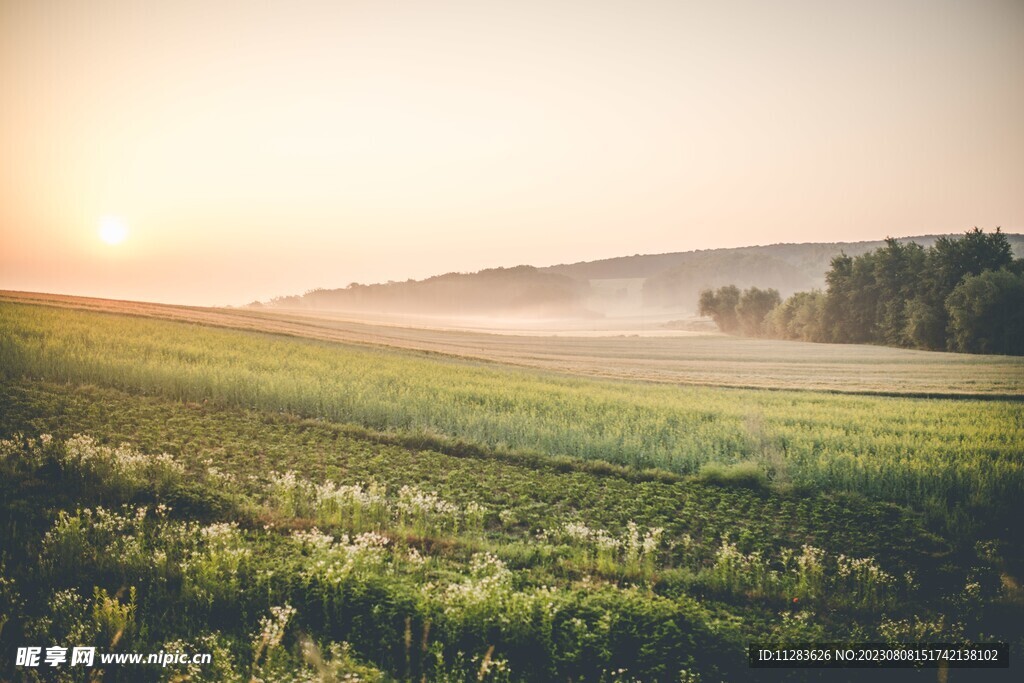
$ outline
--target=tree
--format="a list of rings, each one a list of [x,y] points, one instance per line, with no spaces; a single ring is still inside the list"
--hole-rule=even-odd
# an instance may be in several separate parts
[[[900,346],[912,343],[907,334],[908,304],[921,288],[920,284],[925,271],[926,251],[916,243],[905,244],[888,237],[885,247],[875,251],[872,260],[872,292],[874,299],[873,341],[889,345]]]
[[[1024,276],[1018,275],[1007,269],[966,276],[953,290],[946,302],[950,323],[950,346],[952,350],[979,353],[1024,355]]]
[[[904,335],[908,345],[922,349],[941,350],[946,348],[947,327],[948,315],[944,306],[936,307],[928,295],[922,294],[909,301],[905,308],[905,316],[906,320]]]
[[[826,274],[827,296],[823,313],[823,326],[827,342],[856,342],[864,332],[864,325],[858,325],[853,315],[853,299],[856,294],[854,282],[854,259],[843,252],[832,259],[829,270]]]
[[[741,292],[734,286],[701,292],[700,313],[712,316],[723,331],[754,336],[769,335],[782,338],[844,343],[873,343],[924,348],[993,353],[1022,353],[1024,260],[1014,260],[1009,242],[999,229],[988,235],[976,228],[960,238],[940,237],[930,249],[888,238],[884,247],[853,258],[843,253],[833,258],[826,276],[827,292],[799,292],[780,304],[778,291],[753,288]]]
[[[756,286],[744,291],[735,309],[741,331],[748,336],[762,336],[765,332],[765,320],[769,313],[782,302],[778,291],[774,289],[761,290]]]
[[[926,264],[914,316],[908,320],[907,336],[911,343],[922,348],[938,349],[953,348],[950,326],[951,322],[946,305],[948,297],[965,277],[1012,266],[1013,262],[1012,249],[1005,235],[997,228],[994,233],[986,234],[975,228],[960,238],[940,237],[927,253]]]
[[[810,292],[799,292],[788,298],[768,315],[765,322],[767,334],[779,338],[806,341],[825,341],[825,335],[822,323],[826,296],[822,291],[815,290]]]
[[[736,310],[740,300],[740,291],[735,285],[728,285],[715,290],[703,290],[700,294],[698,313],[703,316],[710,316],[722,332],[733,334],[739,330],[739,324]]]

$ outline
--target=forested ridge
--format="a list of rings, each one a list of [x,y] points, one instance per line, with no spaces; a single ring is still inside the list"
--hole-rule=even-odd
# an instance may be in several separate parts
[[[711,316],[724,333],[819,342],[879,344],[931,350],[1024,355],[1024,259],[1014,259],[1010,242],[998,228],[990,234],[976,228],[958,238],[940,237],[928,249],[916,243],[887,239],[884,247],[853,257],[844,253],[833,258],[826,276],[826,289],[799,292],[783,300],[777,290],[754,287],[741,291],[734,284],[700,292],[699,313]]]
[[[730,285],[776,289],[783,298],[798,292],[826,287],[824,276],[833,258],[843,253],[853,258],[886,246],[885,240],[858,242],[780,244],[629,256],[543,267],[524,265],[462,273],[453,272],[417,280],[392,281],[376,284],[351,283],[342,288],[316,288],[299,295],[280,296],[249,304],[250,308],[317,310],[461,316],[576,318],[639,316],[688,316],[695,313],[700,291]],[[1015,256],[1024,256],[1024,234],[1003,234]],[[915,242],[928,249],[944,236],[920,235],[897,239],[901,243]]]

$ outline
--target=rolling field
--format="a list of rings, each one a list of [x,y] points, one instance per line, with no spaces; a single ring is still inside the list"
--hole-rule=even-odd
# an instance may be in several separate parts
[[[43,305],[9,294],[0,306],[0,462],[4,509],[0,643],[66,640],[72,632],[106,649],[212,651],[215,666],[184,672],[196,680],[540,680],[776,680],[772,672],[746,668],[747,642],[1001,640],[1024,646],[1020,514],[1024,483],[1024,409],[1020,360],[706,337],[632,338],[543,338],[404,328],[324,319],[48,297]],[[967,671],[963,680],[991,680],[1001,672]],[[170,669],[144,674],[157,681],[184,673]]]
[[[141,316],[317,339],[422,351],[589,376],[678,384],[762,388],[810,389],[848,393],[1024,399],[1024,358],[927,352],[874,346],[819,344],[746,339],[731,336],[641,328],[634,322],[619,335],[607,329],[611,324],[596,320],[594,334],[580,329],[578,323],[566,333],[535,328],[531,334],[502,334],[443,327],[459,321],[439,321],[432,328],[427,318],[413,319],[415,327],[393,316],[388,324],[335,314],[275,312],[177,306],[15,292],[0,292],[0,300]]]

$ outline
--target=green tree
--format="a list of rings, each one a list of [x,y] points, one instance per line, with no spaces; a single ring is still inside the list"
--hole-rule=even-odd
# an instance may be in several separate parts
[[[913,311],[907,322],[907,336],[910,343],[921,348],[938,349],[955,348],[957,344],[952,339],[951,321],[946,304],[948,298],[965,277],[1012,266],[1013,262],[1012,249],[1006,237],[999,228],[989,235],[975,228],[959,238],[940,237],[928,252],[920,289]]]
[[[1016,274],[1007,269],[966,276],[955,288],[946,301],[946,307],[950,322],[950,346],[953,350],[977,353],[1024,355],[1024,276]]]
[[[863,267],[856,268],[859,272],[855,273],[855,265],[861,262],[861,257],[856,260],[844,253],[832,259],[830,270],[826,273],[827,297],[823,313],[823,327],[826,331],[826,341],[850,343],[867,342],[870,338],[869,333],[873,315],[867,316],[864,311],[864,296],[858,293],[864,285]]]
[[[909,345],[919,348],[937,350],[946,349],[946,331],[948,319],[948,315],[944,306],[936,306],[928,295],[924,294],[917,296],[907,303],[905,310],[906,323],[905,332],[905,337]]]
[[[700,295],[698,311],[701,316],[710,316],[722,332],[733,334],[739,330],[739,324],[737,314],[737,307],[740,301],[740,291],[735,285],[728,285],[715,290],[703,290]]]
[[[826,296],[823,292],[815,290],[811,292],[799,292],[790,297],[772,311],[766,319],[766,330],[769,335],[784,339],[819,342],[827,340],[823,324],[823,319]]]
[[[888,237],[885,247],[874,251],[871,258],[872,276],[871,295],[874,299],[873,310],[872,341],[895,346],[907,345],[913,343],[908,337],[908,305],[920,290],[926,264],[926,253],[923,247],[915,243],[903,243]]]
[[[766,331],[765,320],[769,313],[782,302],[778,291],[774,289],[761,290],[756,286],[744,291],[736,308],[736,313],[740,329],[746,336],[762,336]]]

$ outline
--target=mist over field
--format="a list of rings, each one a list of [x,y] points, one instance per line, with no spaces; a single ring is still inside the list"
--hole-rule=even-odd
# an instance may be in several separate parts
[[[825,275],[833,258],[842,254],[855,257],[886,245],[882,240],[869,242],[784,244],[624,257],[543,267],[523,266],[439,275],[422,280],[368,284],[352,283],[343,288],[318,288],[302,294],[284,294],[262,302],[253,302],[250,307],[302,311],[355,311],[378,319],[401,315],[406,323],[424,317],[420,322],[453,326],[538,329],[625,329],[650,330],[670,328],[697,330],[710,329],[696,320],[700,292],[726,285],[777,290],[783,298],[800,291],[826,288]],[[1024,235],[1006,235],[1015,256],[1024,256]],[[900,238],[899,242],[932,246],[938,235]]]

